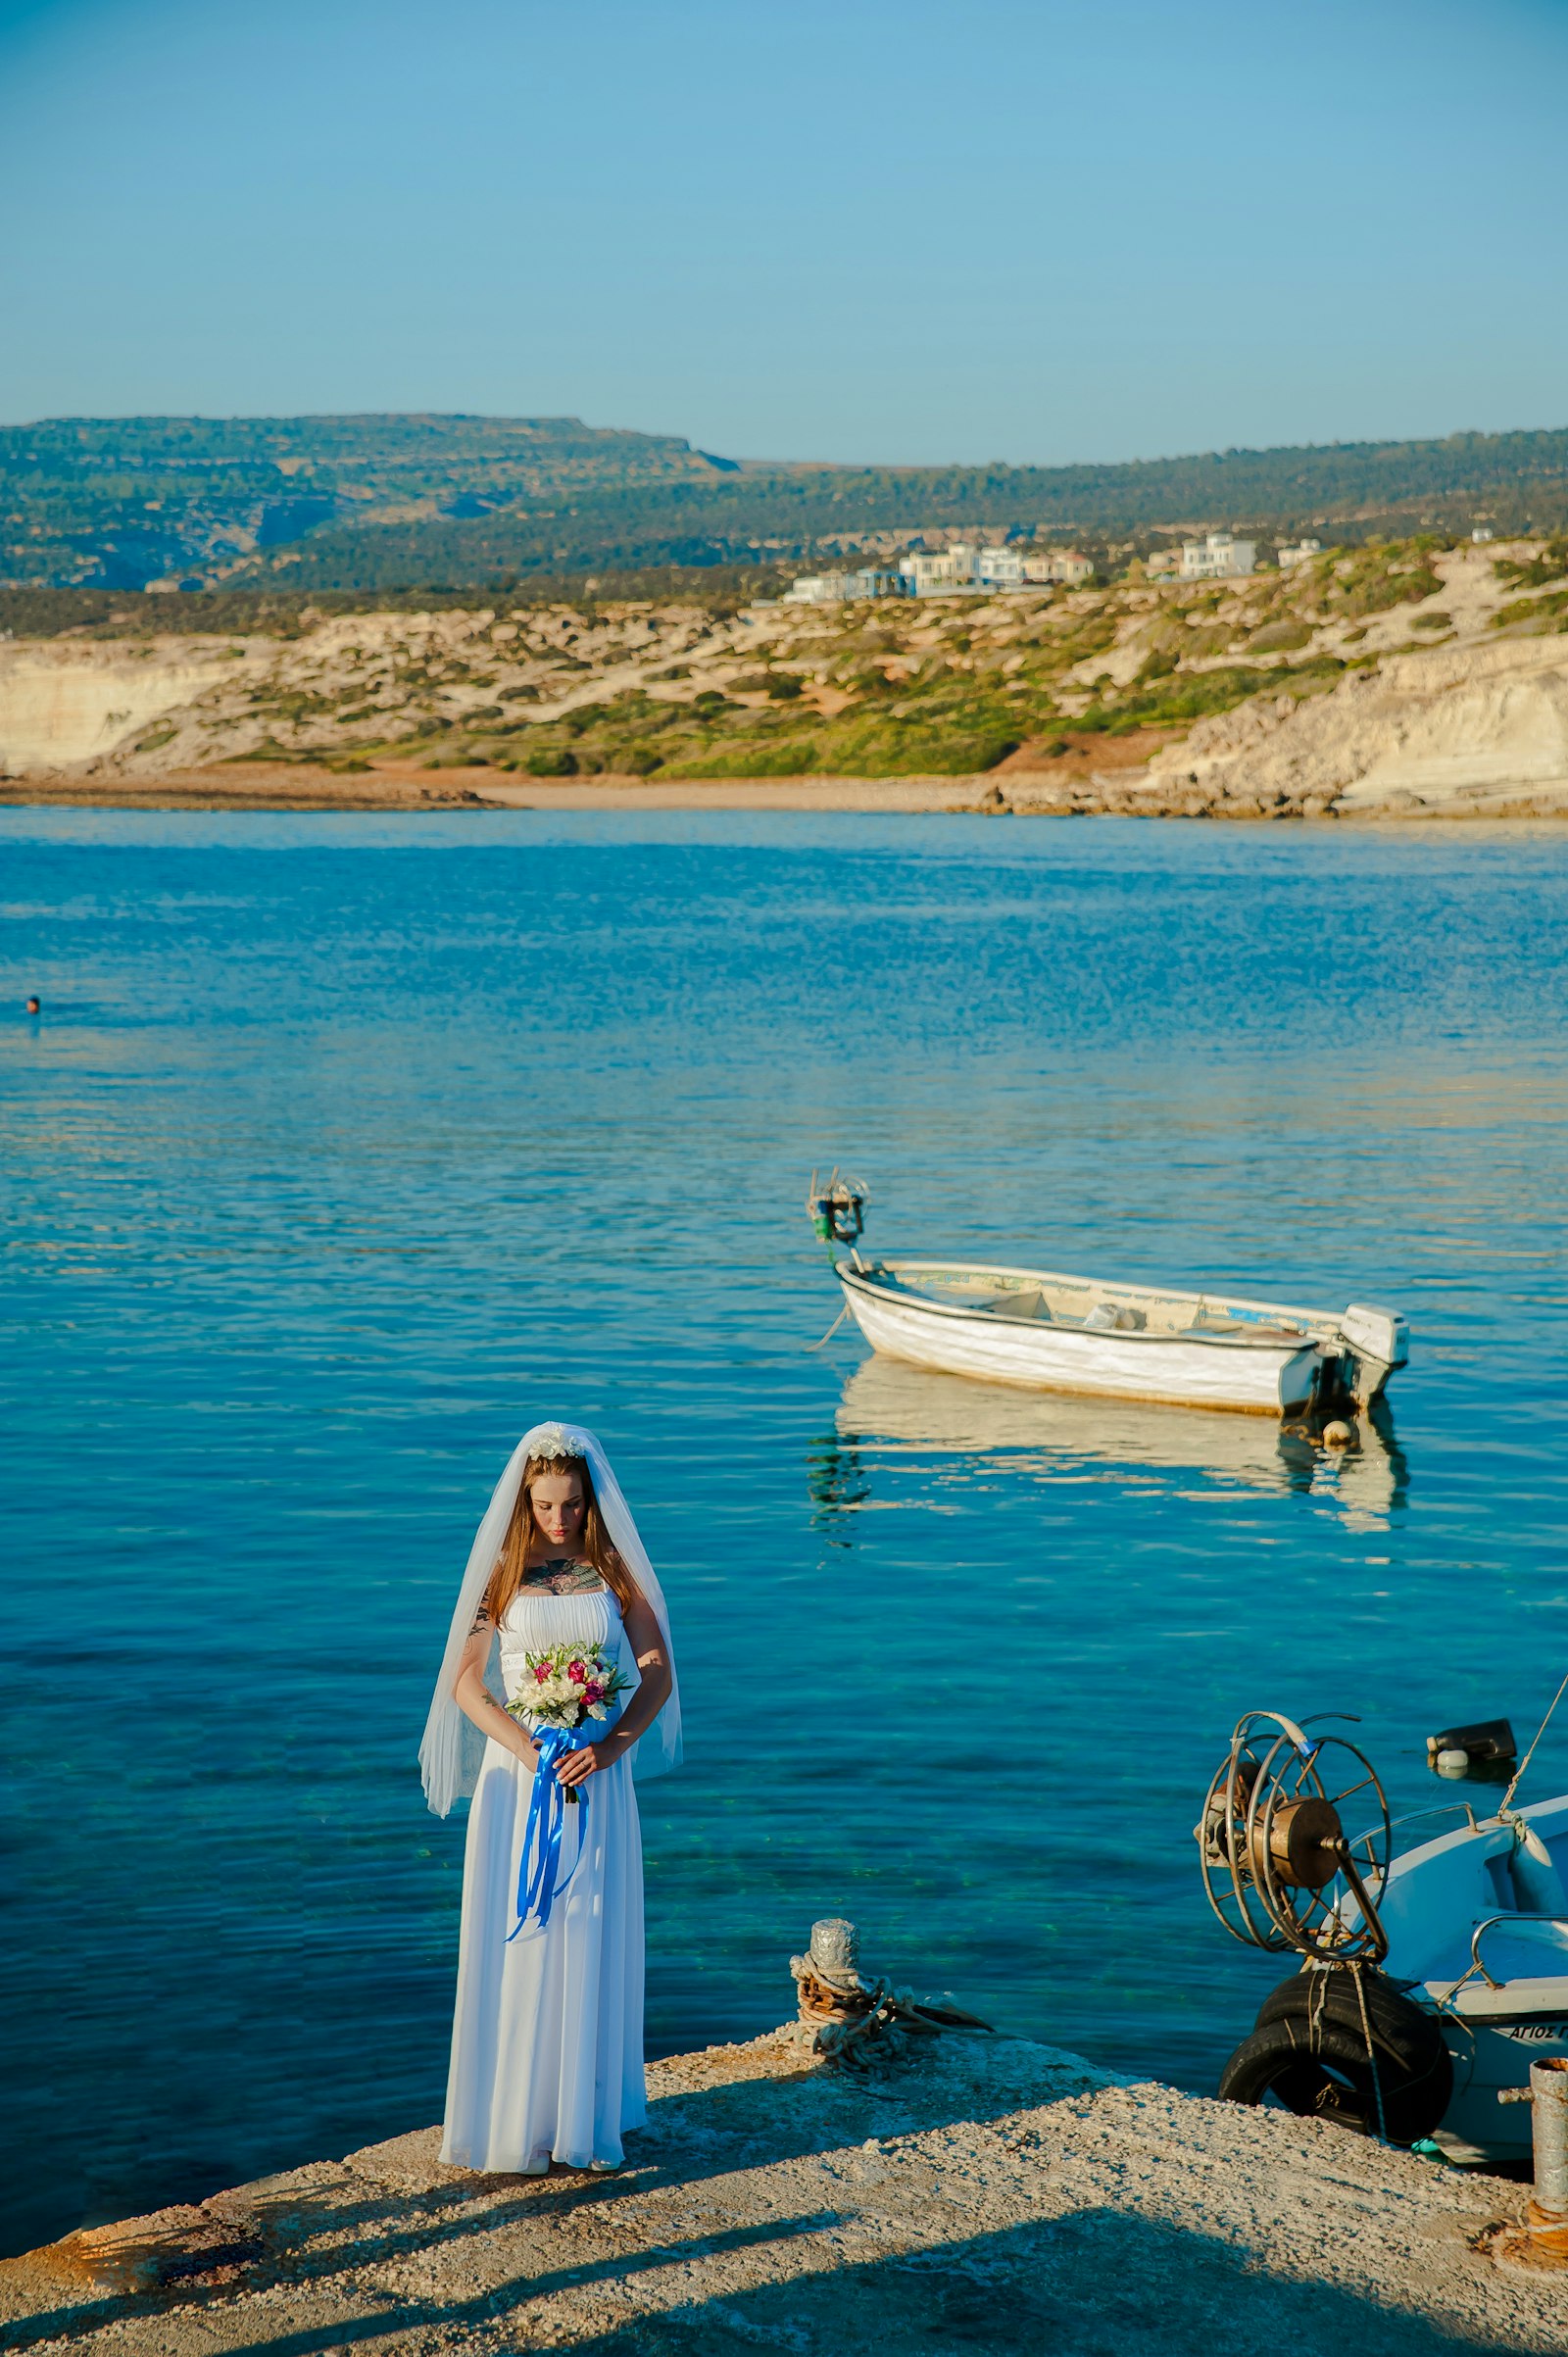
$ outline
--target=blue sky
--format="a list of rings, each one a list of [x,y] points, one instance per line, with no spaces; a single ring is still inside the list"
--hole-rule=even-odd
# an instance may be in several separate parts
[[[675,432],[731,455],[925,462],[1109,460],[1222,447],[1568,423],[1568,7],[1563,0],[1368,0],[1360,7],[989,0],[729,1],[276,0],[243,9],[180,0],[0,0],[0,417],[433,409],[545,415]]]

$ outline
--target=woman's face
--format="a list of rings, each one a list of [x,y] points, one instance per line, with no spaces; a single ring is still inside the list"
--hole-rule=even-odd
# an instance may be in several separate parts
[[[568,1547],[574,1545],[580,1536],[585,1518],[585,1499],[581,1476],[573,1470],[540,1475],[530,1487],[530,1499],[535,1520],[541,1534],[552,1546]]]

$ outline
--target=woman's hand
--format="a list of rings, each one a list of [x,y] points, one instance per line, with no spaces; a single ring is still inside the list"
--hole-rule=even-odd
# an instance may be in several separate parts
[[[609,1766],[623,1746],[604,1739],[591,1744],[565,1753],[557,1764],[556,1773],[559,1782],[566,1786],[581,1785],[593,1774]]]

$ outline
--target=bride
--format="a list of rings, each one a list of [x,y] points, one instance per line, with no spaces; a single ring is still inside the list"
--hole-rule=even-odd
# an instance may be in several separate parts
[[[461,1792],[472,1792],[466,1850],[457,1991],[442,2160],[473,2171],[542,2175],[556,2162],[609,2172],[622,2164],[622,2132],[646,2123],[643,2042],[643,1891],[639,1821],[631,1778],[663,1772],[680,1761],[679,1709],[663,1596],[600,1442],[585,1428],[551,1423],[534,1427],[515,1448],[474,1539],[419,1754],[427,1799],[443,1817]],[[628,1682],[593,1743],[555,1757],[553,1775],[578,1801],[537,1786],[539,1731],[502,1708],[489,1676],[496,1650],[508,1701],[523,1695],[535,1676],[526,1659],[563,1645],[597,1646]],[[554,1900],[529,1895],[552,1832],[561,1845]]]

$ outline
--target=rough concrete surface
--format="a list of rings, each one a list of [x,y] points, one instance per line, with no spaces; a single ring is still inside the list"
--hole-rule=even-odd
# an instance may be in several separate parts
[[[477,2178],[441,2167],[431,2129],[150,2218],[81,2235],[0,2266],[0,2349],[140,2357],[403,2357],[566,2349],[593,2357],[724,2357],[763,2348],[801,2357],[1045,2351],[1077,2357],[1291,2351],[1295,2357],[1441,2357],[1445,2351],[1568,2349],[1568,2277],[1500,2269],[1470,2240],[1493,2220],[1519,2213],[1524,2187],[1448,2171],[1327,2128],[1116,2080],[1070,2055],[1016,2039],[946,2038],[868,2080],[822,2069],[794,2029],[651,2066],[652,2119],[618,2177]]]

